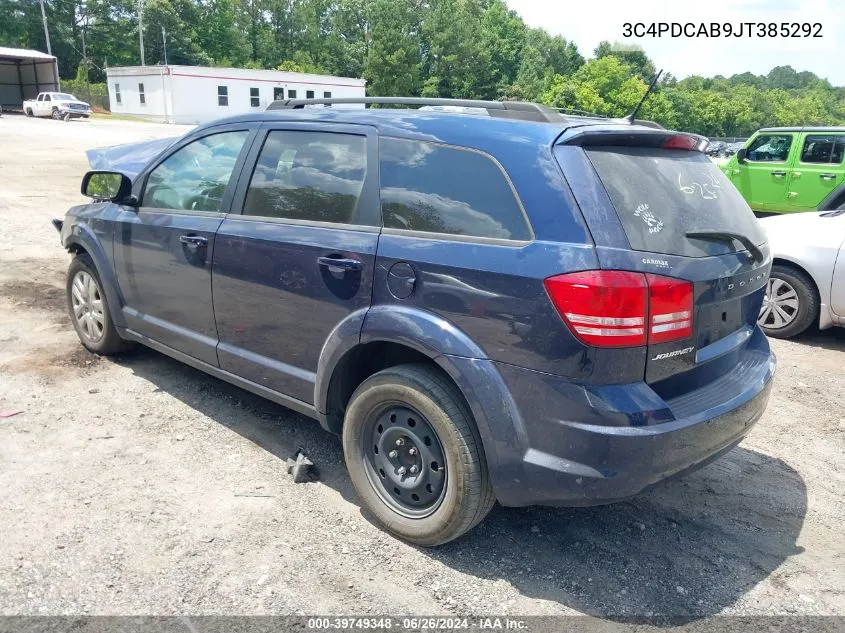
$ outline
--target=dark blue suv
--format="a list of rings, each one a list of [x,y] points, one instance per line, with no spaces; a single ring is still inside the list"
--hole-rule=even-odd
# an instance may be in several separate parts
[[[115,354],[138,342],[318,420],[325,429],[341,435],[349,473],[362,505],[390,532],[415,544],[436,545],[455,539],[482,520],[496,500],[505,506],[601,504],[631,496],[660,480],[702,465],[739,443],[765,409],[776,364],[757,322],[771,263],[765,236],[743,198],[702,152],[703,138],[644,124],[564,116],[535,104],[374,98],[377,102],[424,105],[417,109],[345,108],[349,100],[276,103],[267,111],[212,122],[173,140],[88,152],[94,171],[86,175],[81,190],[95,202],[71,209],[64,221],[56,220],[64,247],[74,254],[66,282],[70,315],[84,347],[98,354]]]

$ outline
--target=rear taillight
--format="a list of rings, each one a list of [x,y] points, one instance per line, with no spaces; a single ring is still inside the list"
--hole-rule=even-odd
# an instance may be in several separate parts
[[[688,338],[692,333],[693,287],[690,282],[661,276],[624,271],[585,271],[555,276],[545,280],[544,284],[551,301],[578,339],[588,345],[599,347],[631,347]]]
[[[645,277],[649,287],[649,327],[648,342],[652,344],[687,338],[692,335],[693,293],[693,286],[690,282],[646,273]]]

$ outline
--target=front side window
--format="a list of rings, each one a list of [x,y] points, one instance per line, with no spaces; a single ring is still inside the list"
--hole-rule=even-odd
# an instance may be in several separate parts
[[[380,170],[382,215],[385,227],[434,233],[517,240],[528,240],[532,237],[524,215],[504,172],[489,156],[475,151],[429,143],[382,137],[380,141]]]
[[[298,91],[289,89],[288,92],[288,99],[296,99],[297,97],[297,92]]]
[[[307,90],[306,93],[306,98],[309,99],[313,99],[314,97],[314,91],[312,90]]]
[[[332,97],[332,93],[329,91],[324,91],[323,94],[323,98],[329,99]],[[331,104],[325,104],[325,107],[331,107]]]
[[[250,103],[251,107],[259,107],[260,103],[259,88],[250,88]]]
[[[139,83],[138,85],[139,97],[139,101],[141,105],[145,105],[146,102],[145,99],[144,83]]]
[[[47,94],[45,95],[44,96],[44,101],[51,101],[51,95]]]
[[[267,137],[252,175],[244,206],[244,215],[338,223],[356,223],[356,212],[366,174],[367,161],[365,137],[347,134],[289,131],[271,131]]]
[[[842,164],[845,151],[845,135],[819,134],[807,135],[802,148],[801,162],[806,163],[829,164]]]
[[[218,98],[218,105],[224,107],[228,106],[228,86],[218,86],[217,90]]]
[[[747,160],[757,162],[786,162],[792,144],[793,136],[789,134],[765,134],[757,137],[748,148],[746,155]]]
[[[141,206],[153,208],[215,212],[220,210],[221,201],[244,143],[249,133],[245,130],[215,134],[196,140],[176,151],[149,174]]]
[[[115,83],[115,94],[116,102],[117,104],[121,104],[121,98],[120,87],[119,83]]]

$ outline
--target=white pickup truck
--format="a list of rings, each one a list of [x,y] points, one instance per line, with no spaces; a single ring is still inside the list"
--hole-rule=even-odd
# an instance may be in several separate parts
[[[61,119],[68,121],[73,118],[89,118],[91,114],[90,105],[77,99],[72,94],[56,92],[42,92],[34,99],[24,101],[22,108],[26,116],[51,117],[56,120]]]

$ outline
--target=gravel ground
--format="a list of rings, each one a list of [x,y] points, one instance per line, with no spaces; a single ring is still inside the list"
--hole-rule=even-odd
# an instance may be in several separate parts
[[[462,539],[432,551],[401,544],[372,525],[357,504],[343,464],[340,442],[311,421],[148,350],[113,360],[90,355],[79,345],[65,312],[64,273],[69,260],[48,220],[81,200],[78,191],[88,148],[178,134],[188,128],[116,121],[59,122],[3,116],[0,127],[0,414],[0,614],[210,614],[379,613],[544,615],[585,613],[603,618],[630,615],[796,614],[845,615],[843,452],[845,441],[845,330],[818,332],[793,342],[772,341],[781,364],[769,410],[748,438],[725,457],[686,478],[668,482],[629,502],[591,509],[496,508],[486,522]],[[294,485],[286,473],[285,459],[302,446],[322,470],[320,482]]]

